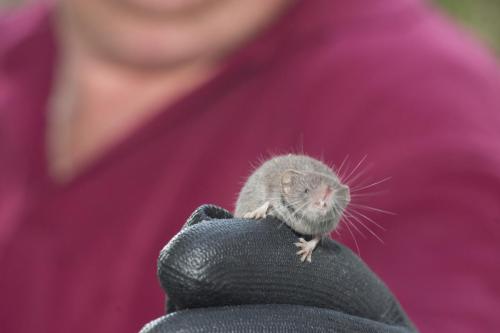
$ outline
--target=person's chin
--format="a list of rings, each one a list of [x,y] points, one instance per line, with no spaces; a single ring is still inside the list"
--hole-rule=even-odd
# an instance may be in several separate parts
[[[173,14],[187,12],[199,9],[206,5],[210,3],[224,0],[114,0],[117,1],[122,1],[127,4],[135,7],[143,11],[150,12],[158,14]]]

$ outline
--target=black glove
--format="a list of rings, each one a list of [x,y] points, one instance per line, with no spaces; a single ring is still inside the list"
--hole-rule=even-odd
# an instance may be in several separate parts
[[[195,211],[181,231],[161,251],[158,262],[158,275],[162,286],[168,296],[168,314],[149,323],[142,329],[140,333],[165,332],[416,332],[415,328],[395,298],[388,289],[362,261],[346,247],[332,240],[324,239],[314,252],[311,263],[300,261],[295,244],[299,236],[283,223],[272,217],[255,221],[233,218],[229,212],[216,206],[205,205]]]

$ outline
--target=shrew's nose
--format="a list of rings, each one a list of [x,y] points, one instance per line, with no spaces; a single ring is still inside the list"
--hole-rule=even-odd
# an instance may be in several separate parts
[[[347,201],[348,203],[350,200],[350,194],[349,187],[346,185],[341,185],[336,191],[336,195],[340,198]]]

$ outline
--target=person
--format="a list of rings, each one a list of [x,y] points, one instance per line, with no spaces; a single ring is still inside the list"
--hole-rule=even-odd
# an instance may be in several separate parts
[[[237,192],[254,163],[264,156],[299,149],[339,166],[346,156],[352,189],[362,189],[389,176],[390,181],[360,191],[351,204],[358,214],[351,228],[363,260],[387,283],[421,332],[493,331],[500,324],[496,315],[500,290],[496,282],[500,277],[496,256],[500,247],[500,157],[499,72],[495,59],[432,8],[418,0],[334,1],[273,0],[269,1],[233,0],[149,1],[60,0],[52,4],[38,4],[0,18],[0,293],[0,325],[2,331],[73,332],[136,331],[163,312],[163,298],[155,276],[155,260],[160,249],[180,228],[186,218],[200,204],[211,203],[232,209]],[[357,248],[344,223],[342,242],[353,248]],[[360,175],[356,165],[365,157],[373,166]],[[398,215],[378,215],[378,207]],[[381,231],[360,213],[382,225]]]

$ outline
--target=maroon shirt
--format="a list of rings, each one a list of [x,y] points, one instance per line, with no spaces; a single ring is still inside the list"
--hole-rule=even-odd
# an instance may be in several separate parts
[[[116,145],[68,184],[58,185],[48,177],[45,150],[46,108],[58,52],[47,9],[29,9],[0,20],[0,332],[133,332],[163,312],[163,297],[154,273],[158,251],[176,233],[194,208],[208,202],[232,209],[239,188],[251,169],[251,164],[267,154],[301,150],[337,165],[349,154],[352,168],[365,154],[372,167],[364,174],[374,181],[389,176],[393,179],[370,190],[387,189],[387,193],[357,198],[366,204],[398,213],[394,216],[359,210],[384,226],[386,232],[365,221],[383,240],[383,244],[359,224],[366,238],[356,233],[362,258],[386,281],[422,332],[492,332],[500,326],[500,80],[494,60],[444,19],[416,0],[338,1],[302,1],[275,24],[228,59],[220,74],[171,106]],[[345,225],[341,230],[341,241],[356,249]]]

